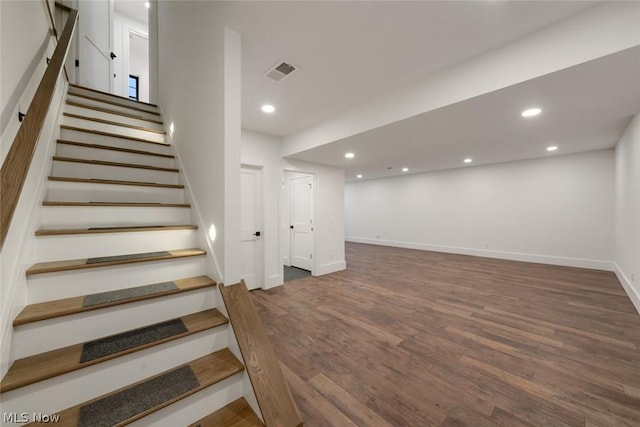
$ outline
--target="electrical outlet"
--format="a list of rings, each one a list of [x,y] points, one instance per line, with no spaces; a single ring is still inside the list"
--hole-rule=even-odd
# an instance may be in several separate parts
[[[375,236],[377,238],[375,239],[380,239],[381,237],[379,234]]]
[[[489,244],[487,243],[485,243],[485,248],[489,249],[487,248],[489,248]]]

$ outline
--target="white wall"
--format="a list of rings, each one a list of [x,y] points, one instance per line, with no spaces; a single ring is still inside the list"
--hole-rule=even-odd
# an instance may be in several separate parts
[[[172,123],[175,131],[167,133],[168,141],[174,144],[187,185],[192,196],[192,204],[203,233],[207,233],[212,224],[217,229],[216,241],[209,243],[217,268],[216,276],[229,284],[240,279],[240,259],[238,253],[228,252],[234,248],[233,241],[236,237],[226,235],[231,230],[226,225],[227,221],[236,221],[239,217],[239,195],[231,190],[239,188],[240,172],[240,131],[239,102],[239,86],[231,89],[224,85],[239,85],[239,76],[224,75],[230,72],[236,72],[240,62],[240,43],[238,37],[225,29],[224,20],[225,4],[214,2],[158,2],[158,55],[159,101],[167,131]],[[239,225],[236,232],[239,248]],[[224,244],[229,238],[229,245]]]
[[[614,257],[614,154],[612,149],[578,154],[474,167],[350,183],[345,188],[347,241],[352,241],[536,262],[611,270]]]
[[[137,75],[140,79],[140,101],[149,102],[149,61],[148,38],[149,32],[148,25],[131,17],[118,12],[114,12],[113,23],[114,52],[117,56],[114,60],[114,70],[116,77],[114,80],[114,86],[115,94],[126,97],[128,97],[128,78],[129,74]],[[147,37],[147,45],[146,49],[136,49],[131,43],[129,36],[130,30]],[[131,54],[134,58],[130,58],[130,48],[133,48]]]
[[[615,183],[616,188],[615,195],[615,224],[616,246],[615,255],[617,275],[630,297],[636,308],[640,312],[640,163],[640,114],[633,118],[615,149],[616,176]]]
[[[314,216],[316,224],[314,231],[314,240],[315,274],[320,275],[342,270],[346,267],[344,247],[344,175],[343,169],[302,162],[289,161],[281,157],[281,139],[274,137],[243,129],[241,159],[243,164],[263,167],[263,177],[264,211],[263,215],[264,227],[263,247],[265,256],[265,289],[283,284],[283,254],[288,252],[288,242],[289,224],[281,221],[283,208],[283,182],[284,170],[304,172],[313,174],[315,186],[314,193]]]

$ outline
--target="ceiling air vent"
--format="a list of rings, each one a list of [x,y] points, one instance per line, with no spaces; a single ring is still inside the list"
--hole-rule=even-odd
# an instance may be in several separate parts
[[[277,64],[273,67],[268,70],[265,74],[265,76],[277,82],[279,82],[290,75],[299,68],[298,67],[286,62],[282,61]]]

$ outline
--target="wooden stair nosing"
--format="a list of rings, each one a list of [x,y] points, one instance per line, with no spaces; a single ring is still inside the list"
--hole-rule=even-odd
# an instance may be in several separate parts
[[[138,226],[131,226],[96,228],[84,228],[62,229],[38,229],[35,233],[36,236],[48,236],[71,235],[94,234],[122,233],[125,232],[167,231],[186,230],[194,230],[199,227],[196,225],[186,224],[184,225],[164,225],[144,227]]]
[[[128,148],[111,146],[107,145],[80,142],[60,139],[58,139],[57,142],[58,144],[78,146],[86,148],[115,151],[124,152],[128,153],[161,157],[174,159],[175,155],[158,153],[148,151],[132,149]]]
[[[142,112],[159,116],[161,116],[160,112],[153,111],[149,111],[149,110],[132,105],[125,105],[121,103],[112,100],[100,98],[95,96],[91,96],[87,94],[76,93],[68,92],[67,95],[70,96],[80,97],[94,101],[129,109],[132,110]]]
[[[43,201],[41,205],[53,207],[55,206],[62,207],[60,206],[71,207],[158,207],[181,208],[189,208],[192,206],[187,203],[182,204],[178,203],[149,203],[127,202],[76,202],[54,201]]]
[[[178,173],[180,169],[173,168],[169,168],[139,164],[125,163],[105,161],[100,160],[86,159],[66,157],[57,156],[53,156],[53,160],[56,161],[91,164],[104,166],[123,167],[132,168],[153,170],[157,171]]]
[[[179,366],[173,369],[185,366],[190,366],[200,384],[201,385],[177,397],[164,402],[156,406],[138,414],[118,424],[119,425],[124,425],[128,424],[180,400],[198,392],[223,380],[243,371],[244,367],[232,353],[228,348],[216,352]],[[77,426],[79,411],[81,407],[126,389],[156,378],[166,373],[166,371],[157,375],[145,379],[107,394],[67,409],[58,413],[60,417],[59,427],[73,427]]]
[[[247,402],[243,396],[209,415],[189,425],[188,427],[264,427],[264,425]]]
[[[141,104],[153,107],[158,107],[158,105],[141,101],[133,100],[132,99],[117,95],[107,92],[84,86],[79,85],[74,83],[69,83],[69,86],[74,88],[81,89],[109,96],[118,99],[134,103]]]
[[[125,181],[104,179],[86,178],[65,177],[53,176],[49,176],[47,180],[51,181],[64,182],[83,183],[113,185],[139,186],[146,187],[166,188],[173,189],[184,189],[184,185],[180,184],[165,184],[137,181]]]
[[[84,362],[80,362],[84,343],[76,344],[19,359],[14,362],[0,384],[0,394],[31,384],[45,380],[132,353],[223,325],[229,322],[216,308],[180,317],[186,327],[187,331],[135,347]],[[119,335],[121,333],[110,335],[112,336]]]
[[[139,142],[159,145],[164,146],[169,146],[171,145],[163,142],[154,141],[141,138],[128,136],[114,133],[96,130],[67,125],[61,124],[60,128],[64,130],[76,131],[81,132],[116,138],[129,140]]]
[[[87,259],[80,259],[46,262],[37,263],[27,269],[26,275],[30,276],[39,274],[77,270],[129,264],[134,263],[148,262],[169,260],[197,256],[205,255],[206,251],[200,249],[193,248],[168,251],[170,255],[159,255],[151,257],[128,259],[113,261],[98,262],[89,264],[86,263]]]
[[[68,105],[80,108],[88,109],[105,113],[110,114],[117,115],[129,118],[138,120],[151,122],[157,124],[163,125],[164,123],[162,121],[156,120],[133,114],[126,113],[121,111],[110,109],[82,103],[71,100],[67,100],[64,102]]]
[[[114,301],[88,306],[82,306],[85,295],[57,300],[47,301],[26,306],[13,321],[13,327],[39,321],[110,307],[175,294],[187,292],[208,287],[214,287],[218,284],[213,280],[206,276],[197,276],[183,279],[177,279],[173,281],[176,285],[178,289],[133,297],[123,300]]]
[[[130,124],[103,119],[98,118],[94,117],[86,116],[70,113],[64,112],[63,116],[76,119],[85,120],[108,125],[114,126],[118,126],[130,129],[166,135],[166,132],[163,130],[159,130]]]

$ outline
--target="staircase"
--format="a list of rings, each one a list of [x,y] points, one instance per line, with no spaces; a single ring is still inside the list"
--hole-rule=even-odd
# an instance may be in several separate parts
[[[206,252],[202,248],[202,234],[194,223],[171,147],[166,144],[161,115],[155,106],[72,85],[68,92],[46,194],[40,212],[35,263],[27,268],[28,304],[14,320],[14,362],[0,384],[4,423],[21,424],[60,417],[57,425],[94,427],[132,424],[142,426],[259,426],[263,424],[246,401],[245,370],[238,353],[230,351],[235,339],[226,319],[217,283],[206,275]]]

